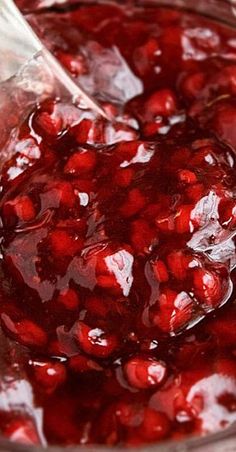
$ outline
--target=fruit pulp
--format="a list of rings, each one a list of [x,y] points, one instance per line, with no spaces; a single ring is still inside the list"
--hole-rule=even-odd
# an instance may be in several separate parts
[[[6,438],[29,444],[59,444],[99,444],[133,446],[170,439],[179,440],[191,435],[201,436],[227,427],[236,420],[236,328],[235,280],[236,178],[235,172],[236,126],[236,31],[201,16],[169,8],[123,6],[101,3],[86,5],[82,3],[70,8],[48,10],[26,16],[34,29],[65,67],[117,120],[113,123],[97,118],[89,111],[82,111],[60,99],[49,99],[36,107],[19,128],[3,155],[0,208],[1,216],[0,315],[3,334],[11,341],[10,365],[17,365],[33,395],[32,410],[24,410],[14,394],[10,406],[0,402],[0,431]],[[35,412],[40,413],[40,423],[36,421]]]

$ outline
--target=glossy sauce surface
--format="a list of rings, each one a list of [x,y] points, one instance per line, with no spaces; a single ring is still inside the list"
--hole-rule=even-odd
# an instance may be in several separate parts
[[[227,427],[236,420],[236,332],[235,275],[236,181],[235,169],[236,126],[236,33],[203,17],[171,9],[122,7],[100,4],[28,15],[28,19],[39,35],[73,76],[118,119],[115,123],[107,122],[60,100],[49,100],[37,107],[20,127],[15,141],[11,143],[12,155],[3,165],[1,183],[1,263],[0,314],[4,336],[10,339],[10,349],[5,372],[11,375],[13,362],[18,372],[14,386],[5,377],[0,404],[0,431],[11,440],[35,444],[100,444],[133,446],[170,439],[179,440],[189,435],[204,435]],[[22,391],[28,396],[19,402]]]

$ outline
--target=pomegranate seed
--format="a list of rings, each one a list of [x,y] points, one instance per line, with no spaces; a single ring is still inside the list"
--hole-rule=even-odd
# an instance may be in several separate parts
[[[136,139],[138,138],[138,134],[136,130],[132,127],[127,124],[115,122],[114,123],[108,122],[105,127],[102,136],[102,132],[99,133],[101,134],[97,137],[95,134],[94,142],[100,143],[104,143],[108,145],[110,145],[118,143],[123,141],[124,142],[131,142]]]
[[[234,360],[233,359],[225,358],[219,358],[214,364],[214,369],[216,373],[223,375],[228,376],[234,379],[236,379],[236,364]]]
[[[47,335],[45,331],[39,326],[30,320],[26,319],[17,322],[13,322],[9,316],[5,314],[3,314],[0,316],[4,326],[7,330],[11,334],[20,342],[24,345],[29,346],[42,347],[46,345],[47,341]]]
[[[79,55],[74,55],[67,53],[61,52],[57,52],[56,56],[65,68],[73,75],[77,77],[85,74],[89,71],[88,70],[85,58],[81,54]]]
[[[78,152],[74,153],[68,160],[64,170],[66,174],[69,174],[77,176],[86,173],[88,173],[94,170],[96,163],[96,156],[94,152],[95,151],[85,150],[87,151]]]
[[[121,402],[117,406],[116,410],[116,414],[122,426],[129,427],[138,427],[141,423],[143,419],[143,409],[138,405],[132,405],[127,403]]]
[[[88,142],[89,140],[93,140],[93,132],[94,130],[93,123],[92,119],[87,118],[83,118],[80,123],[75,126],[71,131],[76,140],[78,144],[84,144]],[[76,160],[75,162],[73,162],[72,169],[76,163]]]
[[[59,230],[54,230],[51,234],[50,241],[53,254],[61,256],[72,256],[76,254],[82,247],[83,244],[81,240],[77,237],[74,239],[68,235],[69,234],[65,231],[61,230],[57,229]]]
[[[180,250],[178,251],[174,251],[167,256],[167,260],[168,266],[170,270],[174,277],[178,280],[183,280],[187,277],[187,273],[189,266],[190,261],[191,263],[191,257],[183,253],[184,252]]]
[[[218,212],[219,210],[219,220],[222,226],[225,227],[230,228],[234,228],[236,221],[236,204],[235,200],[231,199],[225,199],[220,201]]]
[[[188,162],[191,156],[191,150],[187,147],[181,147],[175,151],[171,157],[169,162],[167,163],[170,164],[172,168],[173,167],[177,169],[178,170],[182,165],[184,161],[184,163]]]
[[[7,425],[3,432],[4,436],[8,438],[10,441],[26,445],[40,445],[40,439],[37,430],[36,426],[33,421],[34,420],[23,418],[19,418],[17,419],[12,419]]]
[[[152,243],[154,243],[157,239],[157,234],[155,230],[150,227],[148,223],[145,220],[140,219],[133,221],[131,224],[131,240],[132,246],[135,251],[139,253],[148,252],[151,247]]]
[[[109,103],[104,103],[103,106],[104,111],[106,112],[109,118],[113,118],[118,116],[119,112],[118,108],[113,104]]]
[[[153,270],[156,277],[159,282],[167,282],[169,278],[168,272],[165,264],[162,260],[158,260],[154,262],[153,261],[152,266]]]
[[[197,178],[194,172],[193,172],[189,170],[181,170],[178,175],[179,180],[184,183],[187,184],[195,184],[193,183],[197,182]]]
[[[61,385],[66,381],[66,370],[64,365],[58,362],[48,361],[33,361],[29,363],[33,371],[34,377],[37,383],[41,388],[45,389],[47,393],[52,393]]]
[[[198,201],[202,198],[204,190],[204,188],[203,184],[198,183],[193,185],[192,185],[188,187],[186,191],[186,195],[188,196],[189,200],[196,203]]]
[[[145,113],[147,117],[151,119],[152,118],[160,115],[161,116],[169,116],[175,112],[177,108],[176,104],[176,100],[173,92],[168,89],[165,89],[158,91],[151,95],[147,101],[145,105]]]
[[[190,322],[192,318],[193,302],[189,295],[185,292],[178,293],[170,289],[166,288],[161,293],[151,315],[153,324],[159,327],[164,333],[168,333],[170,334],[178,332],[180,330]]]
[[[94,266],[96,271],[96,281],[97,285],[107,289],[111,289],[114,294],[122,294],[126,297],[129,293],[132,285],[133,279],[132,272],[132,268],[134,259],[132,254],[130,252],[130,248],[124,246],[124,248],[113,250],[108,247],[104,250],[94,250],[94,256],[91,256],[91,266],[94,272]]]
[[[117,338],[114,334],[109,334],[105,333],[102,329],[98,328],[91,328],[87,325],[82,322],[77,322],[73,328],[73,333],[75,338],[78,342],[83,351],[88,354],[100,358],[107,358],[117,350],[119,344]]]
[[[115,148],[115,155],[119,161],[120,165],[121,164],[125,162],[131,162],[133,158],[137,155],[139,147],[140,146],[145,146],[145,142],[134,141],[130,141],[132,142],[122,142],[117,144]]]
[[[205,85],[206,79],[205,74],[202,72],[198,72],[191,75],[187,76],[182,84],[182,89],[185,95],[189,98],[196,99],[201,93]]]
[[[236,120],[236,108],[230,105],[228,105],[224,108],[220,109],[215,112],[214,119],[213,127],[219,138],[224,141],[231,146],[234,147],[236,146],[236,134],[234,128],[232,128],[232,124],[234,124]]]
[[[161,361],[154,360],[154,359],[141,358],[133,358],[125,364],[124,370],[130,385],[138,389],[145,389],[154,386],[160,385],[164,381],[167,372],[165,363]]]
[[[14,223],[20,221],[25,222],[29,222],[35,219],[36,213],[33,203],[30,198],[29,196],[20,196],[15,199],[16,200],[6,202],[3,207],[3,212],[4,222],[8,225],[10,226],[16,224]]]
[[[97,423],[95,426],[95,431],[104,444],[108,446],[112,446],[116,444],[118,439],[118,424],[114,406],[112,405],[107,407],[106,407],[101,414]]]
[[[165,127],[165,124],[162,118],[163,117],[157,117],[155,121],[145,123],[143,129],[143,133],[145,137],[150,138],[154,136],[159,133],[162,127]]]
[[[132,169],[129,168],[125,169],[118,169],[115,175],[115,182],[118,186],[126,188],[127,187],[130,185],[134,176],[134,172]]]
[[[156,225],[158,228],[160,230],[166,233],[169,232],[173,232],[175,228],[175,218],[173,214],[169,213],[160,212],[156,217],[155,220]]]
[[[150,408],[146,408],[144,412],[144,418],[142,423],[140,427],[140,431],[143,438],[147,441],[153,442],[154,441],[161,440],[167,437],[170,431],[171,426],[170,422],[165,413],[159,412],[154,410]]]
[[[74,207],[76,200],[76,198],[73,187],[72,186],[69,182],[65,182],[63,181],[56,185],[56,190],[57,190],[60,201],[60,205],[63,207],[70,208]]]
[[[154,38],[150,38],[144,45],[139,47],[135,49],[133,57],[135,66],[137,69],[140,75],[144,75],[148,72],[149,72],[157,57],[161,52],[159,45],[156,39]]]
[[[191,215],[193,210],[193,206],[191,205],[181,205],[175,215],[175,229],[177,233],[181,234],[193,232],[194,228],[196,224],[192,218]]]
[[[80,303],[79,297],[77,292],[74,290],[70,288],[69,288],[60,292],[60,294],[57,299],[57,302],[63,305],[66,309],[71,310],[75,310],[79,307]]]
[[[235,345],[236,337],[235,321],[233,316],[233,312],[229,311],[228,315],[221,318],[211,319],[210,323],[207,326],[207,332],[214,336],[212,340],[215,344],[216,341],[217,346],[225,348],[228,347],[232,347]]]
[[[56,110],[56,104],[50,101],[45,103],[42,109],[35,115],[34,119],[34,123],[36,130],[41,134],[54,138],[58,137],[61,134],[63,125],[63,120],[60,114]]]
[[[109,315],[109,313],[112,308],[111,300],[109,299],[102,298],[93,296],[87,299],[85,305],[85,307],[93,316],[95,312],[97,316],[101,318],[107,318],[105,317]]]
[[[127,218],[132,216],[136,214],[145,206],[146,202],[145,197],[139,189],[133,188],[128,194],[128,198],[122,206],[121,205],[120,211],[122,215],[122,216]]]
[[[214,307],[220,304],[222,300],[223,294],[222,286],[222,282],[219,276],[215,273],[211,271],[207,270],[203,268],[196,268],[193,272],[193,281],[195,293],[198,298],[209,307]]]
[[[91,371],[102,371],[103,369],[101,366],[94,361],[86,357],[81,355],[77,355],[70,358],[69,362],[69,366],[72,371],[77,373]]]
[[[214,84],[217,83],[220,89],[221,88],[226,88],[227,92],[229,90],[232,94],[236,94],[236,81],[235,83],[236,75],[236,66],[234,65],[230,65],[223,68],[222,69],[217,75],[215,81],[214,79]]]

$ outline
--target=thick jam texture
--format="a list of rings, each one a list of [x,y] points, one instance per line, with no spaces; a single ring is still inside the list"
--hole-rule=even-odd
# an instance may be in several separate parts
[[[9,156],[4,155],[1,180],[0,212],[1,216],[0,311],[3,344],[8,350],[5,367],[1,363],[0,432],[8,439],[29,444],[100,444],[133,446],[170,439],[180,440],[189,435],[204,435],[225,428],[236,421],[236,320],[235,283],[236,177],[235,167],[236,133],[236,32],[203,17],[172,9],[94,4],[65,10],[49,11],[27,16],[36,31],[65,67],[117,120],[111,123],[58,99],[50,99],[35,108],[8,145]]]

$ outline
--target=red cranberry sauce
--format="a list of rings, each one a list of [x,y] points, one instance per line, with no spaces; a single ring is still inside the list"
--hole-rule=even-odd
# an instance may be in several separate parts
[[[1,182],[1,323],[4,333],[22,352],[21,365],[26,383],[33,389],[35,412],[41,412],[43,427],[40,436],[32,413],[22,412],[16,402],[11,411],[0,403],[0,426],[2,434],[13,440],[34,444],[44,441],[59,444],[120,444],[129,446],[169,439],[181,439],[190,434],[204,435],[226,427],[236,421],[236,309],[234,291],[235,272],[236,186],[235,160],[236,138],[236,33],[199,16],[163,8],[125,8],[100,4],[29,16],[29,20],[61,62],[118,120],[114,124],[94,118],[92,114],[60,101],[49,100],[37,107],[19,130],[15,142],[11,144],[12,156],[3,166]]]

